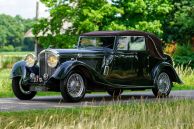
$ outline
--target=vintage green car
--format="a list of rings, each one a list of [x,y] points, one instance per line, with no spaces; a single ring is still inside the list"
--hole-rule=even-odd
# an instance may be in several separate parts
[[[13,67],[11,74],[13,91],[16,97],[22,100],[29,100],[33,98],[38,91],[52,91],[61,92],[64,100],[74,102],[80,101],[85,95],[85,93],[89,93],[93,91],[106,91],[113,96],[118,96],[125,90],[139,90],[152,89],[155,96],[169,96],[173,82],[181,83],[181,81],[172,65],[172,60],[169,56],[164,54],[162,50],[162,41],[154,35],[149,33],[138,31],[98,31],[96,32],[92,32],[81,34],[79,38],[77,49],[51,49],[51,48],[41,51],[37,57],[32,54],[27,55],[25,59],[16,63]]]

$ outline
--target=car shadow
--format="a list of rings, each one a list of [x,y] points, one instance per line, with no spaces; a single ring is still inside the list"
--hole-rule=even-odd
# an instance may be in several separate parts
[[[138,100],[159,100],[154,95],[150,94],[151,95],[147,94],[142,94],[138,95],[138,94],[133,95],[129,95],[125,94],[118,97],[113,97],[109,95],[103,94],[88,94],[90,95],[86,95],[84,99],[81,99],[83,100],[77,103],[101,103],[105,102],[109,103],[114,102],[124,102]],[[66,103],[77,104],[75,103],[69,102],[65,102],[62,98],[61,96],[51,96],[47,97],[37,97],[36,99],[36,97],[31,101],[41,102],[58,103]],[[167,98],[174,98],[171,96],[169,97]],[[164,98],[159,98],[159,99],[163,99]]]

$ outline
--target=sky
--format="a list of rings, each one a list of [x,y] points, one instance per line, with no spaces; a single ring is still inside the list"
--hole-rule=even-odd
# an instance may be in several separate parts
[[[23,17],[24,18],[34,18],[36,14],[36,1],[38,0],[0,0],[0,14],[5,13],[3,14],[7,14],[13,16],[19,15]],[[39,17],[48,17],[49,15],[48,9],[41,3],[39,5]]]

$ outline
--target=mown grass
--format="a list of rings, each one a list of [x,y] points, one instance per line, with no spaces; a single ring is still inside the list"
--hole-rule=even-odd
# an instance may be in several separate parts
[[[177,128],[184,129],[190,129],[194,128],[194,100],[180,100],[162,101],[158,100],[157,102],[149,102],[142,100],[139,102],[134,102],[124,105],[116,103],[116,104],[111,106],[91,107],[74,108],[66,109],[58,109],[40,110],[36,110],[16,112],[0,112],[0,128],[13,129],[54,129],[52,128],[61,129],[179,129]]]

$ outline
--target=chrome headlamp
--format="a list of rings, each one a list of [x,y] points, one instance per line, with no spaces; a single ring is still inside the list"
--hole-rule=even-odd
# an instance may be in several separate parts
[[[59,61],[58,55],[56,54],[52,54],[48,56],[47,61],[48,66],[52,68],[56,67]]]
[[[28,54],[25,58],[25,60],[27,67],[33,67],[35,65],[36,61],[36,56],[32,54]]]

